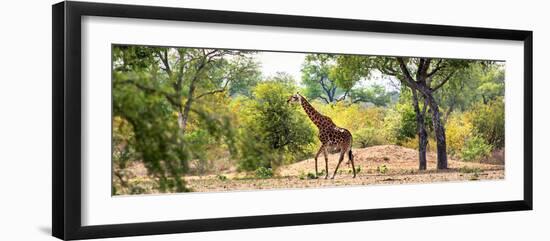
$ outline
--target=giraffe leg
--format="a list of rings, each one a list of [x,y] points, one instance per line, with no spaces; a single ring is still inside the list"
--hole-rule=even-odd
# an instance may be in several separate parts
[[[325,149],[323,144],[318,151],[315,156],[315,175],[317,176],[319,172],[318,171],[318,156],[320,155],[321,151],[324,151]]]
[[[354,165],[354,156],[353,156],[351,148],[349,148],[348,155],[349,161],[351,162],[353,173],[353,178],[357,177],[356,176],[356,171]]]
[[[345,152],[341,151],[340,154],[339,160],[336,167],[333,175],[331,179],[335,179],[334,178],[338,170],[339,166],[343,160]]]
[[[328,177],[328,156],[326,148],[325,148],[323,152],[324,153],[325,163],[325,179],[329,178]]]

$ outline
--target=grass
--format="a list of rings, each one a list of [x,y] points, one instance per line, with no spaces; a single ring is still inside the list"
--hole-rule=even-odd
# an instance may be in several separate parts
[[[462,173],[467,173],[467,174],[471,173],[478,174],[483,171],[481,169],[477,167],[472,167],[464,166],[459,169],[459,171]]]
[[[318,179],[318,176],[311,172],[308,172],[307,174],[304,172],[302,170],[298,176],[300,180],[305,180]]]
[[[462,173],[468,174],[472,174],[469,178],[470,182],[471,181],[479,180],[480,173],[483,171],[479,168],[477,167],[471,168],[473,167],[464,166],[459,169],[459,171]]]

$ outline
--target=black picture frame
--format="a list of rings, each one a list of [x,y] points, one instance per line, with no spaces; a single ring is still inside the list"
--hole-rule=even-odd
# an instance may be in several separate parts
[[[268,227],[391,219],[466,214],[526,210],[532,210],[533,199],[532,178],[532,87],[532,56],[533,52],[532,31],[527,31],[451,26],[314,17],[207,10],[82,2],[61,2],[52,6],[52,65],[53,118],[52,123],[52,171],[53,175],[52,188],[52,235],[61,239],[80,239],[159,234]],[[442,36],[523,41],[524,45],[524,191],[523,199],[498,202],[470,203],[446,205],[358,210],[347,210],[327,212],[304,213],[190,220],[180,220],[157,222],[140,222],[125,224],[82,226],[81,221],[81,88],[81,16],[93,16],[221,23],[267,26],[274,26],[337,30],[344,30],[434,36]]]

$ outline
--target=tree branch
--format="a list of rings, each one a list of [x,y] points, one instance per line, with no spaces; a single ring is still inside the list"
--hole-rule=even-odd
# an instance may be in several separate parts
[[[328,104],[330,103],[329,100],[324,97],[320,95],[318,97],[325,101],[327,105]]]
[[[452,72],[444,79],[436,86],[433,88],[429,88],[433,91],[435,91],[442,87],[454,74],[457,71],[454,71]]]
[[[414,88],[416,87],[416,83],[414,79],[412,77],[402,57],[398,57],[396,58],[399,63],[401,71],[402,71],[405,77],[404,79],[407,84],[408,82],[408,86],[412,88]]]
[[[351,89],[350,89],[346,90],[346,91],[343,96],[342,96],[336,100],[338,102],[344,100],[347,96]]]
[[[436,65],[436,66],[432,71],[427,74],[427,78],[429,78],[435,74],[436,73],[443,68],[444,68],[444,65],[442,65],[443,61],[444,60],[440,59],[439,60]]]
[[[228,83],[231,81],[227,80],[226,81],[224,85],[221,89],[218,89],[211,91],[206,92],[201,94],[196,97],[196,99],[199,99],[205,96],[210,95],[217,93],[225,92],[227,89]]]
[[[170,77],[172,74],[172,73],[168,60],[167,51],[166,48],[162,54],[160,51],[155,51],[156,54],[159,59],[160,59],[163,64],[164,68],[161,67],[161,69],[163,69]]]

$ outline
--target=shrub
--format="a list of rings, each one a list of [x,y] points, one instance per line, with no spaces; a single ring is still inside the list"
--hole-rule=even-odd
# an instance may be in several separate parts
[[[309,172],[306,174],[305,172],[301,171],[298,177],[299,177],[300,180],[313,179],[318,179],[318,176],[311,172]]]
[[[239,142],[238,146],[239,152],[238,168],[242,171],[254,171],[261,167],[268,168],[275,168],[283,164],[288,164],[312,155],[316,138],[314,130],[305,113],[297,106],[289,105],[286,101],[291,94],[295,93],[293,87],[285,83],[269,81],[258,84],[253,90],[253,96],[250,100],[242,101],[239,105],[239,115],[240,119],[239,136]]]
[[[476,132],[495,148],[503,148],[505,143],[505,125],[504,100],[501,98],[497,98],[486,104],[479,104],[475,106],[471,112],[473,126]]]
[[[255,172],[255,176],[258,178],[263,178],[261,179],[269,178],[273,177],[274,174],[272,169],[270,168],[263,167],[259,167]]]
[[[371,127],[366,127],[368,128],[363,128],[354,133],[354,142],[359,144],[360,147],[363,148],[376,145],[380,145],[386,143],[384,136],[383,130]]]
[[[228,179],[227,176],[219,174],[218,175],[217,173],[216,178],[221,181],[226,181]]]
[[[458,113],[453,115],[447,120],[446,127],[446,137],[448,152],[451,155],[460,155],[465,145],[466,140],[473,136],[473,127],[468,115]]]
[[[401,144],[405,142],[410,139],[415,137],[417,133],[416,115],[411,104],[400,104],[398,103],[389,110],[385,117],[384,122],[384,128],[388,136],[387,140],[395,144]]]
[[[386,174],[388,171],[389,170],[387,166],[385,164],[377,167],[377,172],[381,174]]]
[[[463,160],[468,161],[477,161],[485,158],[488,157],[491,152],[492,148],[492,146],[491,145],[486,143],[486,141],[482,138],[477,136],[473,136],[465,141],[465,144],[461,154]]]
[[[351,104],[344,102],[338,102],[334,104],[322,104],[317,101],[312,102],[312,104],[319,112],[331,118],[336,125],[346,128],[354,134],[361,129],[369,127],[374,128],[382,128],[384,124],[384,120],[385,112],[384,108],[378,107],[368,107],[358,104]]]
[[[414,136],[416,137],[409,139],[408,140],[400,144],[404,147],[414,149],[419,149],[419,145],[418,136]],[[435,152],[437,147],[435,138],[432,136],[428,136],[428,138],[427,151],[431,151]]]

